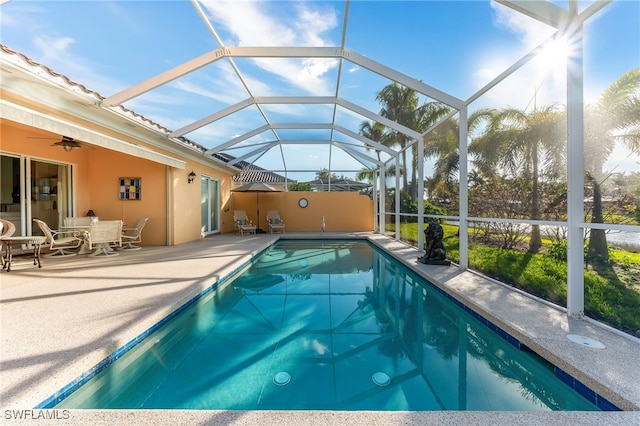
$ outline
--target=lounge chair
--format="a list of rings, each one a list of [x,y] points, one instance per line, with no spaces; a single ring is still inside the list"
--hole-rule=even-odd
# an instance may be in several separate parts
[[[256,234],[256,227],[248,218],[244,210],[234,210],[234,227],[240,235],[244,235],[245,233],[252,234],[250,233]]]
[[[280,232],[285,233],[285,224],[280,217],[277,210],[269,210],[266,215],[269,228],[272,235],[275,232]]]
[[[101,255],[108,256],[115,256],[119,254],[112,247],[122,247],[122,226],[123,222],[120,220],[109,220],[105,221],[96,221],[91,223],[88,234],[88,240],[89,248],[95,250],[90,256],[97,256]]]
[[[77,252],[67,251],[70,249],[77,249],[81,245],[83,241],[81,237],[79,237],[77,231],[71,230],[52,230],[44,221],[37,219],[33,219],[43,233],[47,241],[46,244],[52,252],[44,256],[51,257],[74,256],[78,254]]]
[[[142,231],[148,220],[147,216],[139,219],[134,227],[122,227],[122,241],[123,243],[122,250],[138,250],[142,248],[142,247],[134,245],[134,243],[141,243],[142,239],[141,240]]]

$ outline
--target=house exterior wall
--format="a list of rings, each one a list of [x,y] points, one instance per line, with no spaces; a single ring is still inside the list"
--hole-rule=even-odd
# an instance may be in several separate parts
[[[219,181],[221,190],[221,206],[228,206],[230,202],[230,188],[233,176],[216,169],[162,150],[155,150],[187,162],[185,171],[101,147],[76,149],[68,152],[57,146],[51,146],[60,136],[3,119],[0,123],[0,151],[4,154],[26,155],[38,160],[71,164],[74,168],[75,182],[76,215],[83,216],[91,208],[101,220],[120,219],[131,225],[135,224],[139,217],[150,217],[143,233],[143,245],[158,245],[177,244],[201,238],[200,176],[204,174]],[[118,198],[120,177],[142,177],[142,198],[138,201],[131,200],[123,201]],[[233,224],[231,220],[221,222],[221,232],[233,232]],[[187,175],[193,169],[198,176],[193,184],[187,184]],[[106,133],[108,129],[96,129]]]

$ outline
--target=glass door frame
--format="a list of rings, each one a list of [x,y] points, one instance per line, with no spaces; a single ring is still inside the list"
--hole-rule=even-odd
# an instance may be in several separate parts
[[[19,160],[19,166],[20,216],[20,225],[16,230],[16,235],[33,235],[32,210],[32,202],[34,198],[32,187],[32,174],[31,172],[33,163],[44,163],[57,166],[60,170],[64,170],[65,176],[58,176],[58,180],[65,186],[62,188],[58,188],[58,194],[67,194],[60,197],[64,199],[64,206],[60,206],[58,201],[58,220],[61,224],[63,212],[68,212],[68,215],[75,215],[76,200],[74,183],[75,175],[75,166],[71,163],[67,163],[54,160],[15,153],[5,152],[0,153],[4,157],[14,158]]]
[[[220,220],[221,222],[220,213],[221,198],[220,193],[220,179],[204,175],[200,176],[201,192],[202,196],[201,203],[201,232],[203,236],[220,233]]]

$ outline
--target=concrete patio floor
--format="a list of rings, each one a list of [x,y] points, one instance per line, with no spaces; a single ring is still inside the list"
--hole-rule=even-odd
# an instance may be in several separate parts
[[[640,425],[640,341],[591,322],[568,318],[563,311],[470,272],[462,272],[456,267],[421,265],[414,260],[420,253],[414,248],[380,235],[367,233],[286,233],[286,238],[327,238],[348,237],[367,238],[503,329],[619,407],[629,412],[388,412],[129,410],[33,410],[35,406],[90,369],[114,351],[140,334],[219,279],[231,273],[280,236],[265,234],[243,236],[223,234],[172,247],[148,247],[109,258],[92,258],[77,256],[65,259],[43,258],[43,268],[38,270],[28,258],[16,259],[11,272],[0,273],[0,416],[6,424],[32,423],[36,419],[45,424],[346,424],[354,425],[399,424],[577,424]],[[587,347],[569,341],[566,334],[576,334],[603,342],[605,349]]]

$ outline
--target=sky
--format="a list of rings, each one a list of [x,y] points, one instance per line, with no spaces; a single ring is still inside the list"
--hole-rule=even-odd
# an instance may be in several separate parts
[[[344,1],[197,1],[45,1],[7,0],[0,7],[0,42],[107,97],[203,54],[222,46],[341,46],[346,14],[345,48],[462,100],[468,99],[552,34],[555,30],[501,4],[483,0],[461,1],[351,1],[346,11]],[[123,105],[173,131],[252,96],[335,96],[339,80],[338,97],[377,113],[381,109],[375,94],[391,81],[345,60],[342,64],[336,59],[237,58],[215,62],[127,102]],[[615,0],[585,24],[584,55],[585,101],[595,102],[602,91],[624,73],[640,66],[640,0]],[[562,57],[553,56],[530,62],[472,104],[470,110],[484,106],[530,108],[547,103],[565,103],[566,88]],[[264,125],[266,116],[270,123],[327,123],[333,120],[334,109],[326,105],[264,105],[262,112],[254,105],[184,136],[210,149]],[[304,170],[324,168],[341,171],[359,170],[364,165],[339,150],[323,145],[285,144],[264,154],[247,158],[264,168],[278,170]],[[329,131],[276,129],[257,135],[226,152],[238,157],[279,137],[283,140],[329,139]],[[335,122],[356,133],[364,117],[338,107]],[[623,169],[638,167],[637,161],[620,151],[618,162],[625,162]],[[344,143],[356,145],[353,139],[340,134],[335,137]],[[577,8],[584,10],[592,1],[580,1]],[[553,1],[559,7],[568,8],[569,1]],[[353,173],[337,172],[351,177]],[[423,96],[420,101],[433,101]]]

